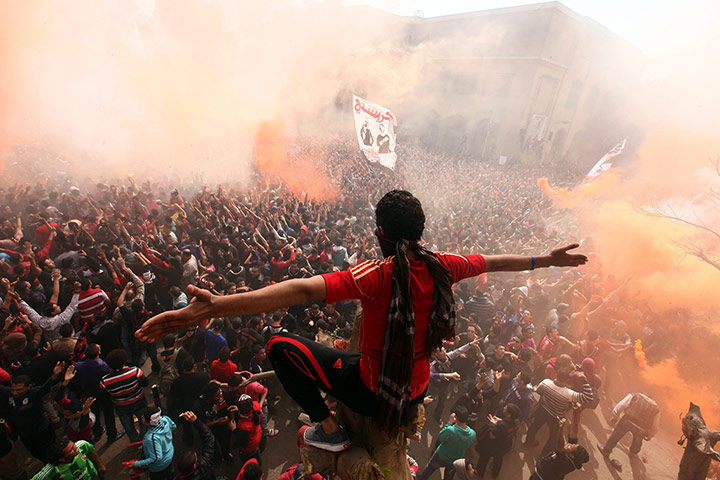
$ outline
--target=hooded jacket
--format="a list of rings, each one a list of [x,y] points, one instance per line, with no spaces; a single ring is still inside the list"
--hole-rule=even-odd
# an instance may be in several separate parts
[[[437,449],[438,458],[447,463],[451,463],[463,457],[466,450],[475,443],[476,438],[476,434],[474,430],[467,425],[463,430],[459,425],[453,424],[448,424],[443,427],[438,436],[440,444]]]
[[[173,438],[173,433],[177,426],[169,417],[163,416],[157,426],[149,427],[143,439],[142,444],[145,458],[136,462],[134,467],[145,468],[152,472],[161,472],[169,466],[172,461],[174,455]]]

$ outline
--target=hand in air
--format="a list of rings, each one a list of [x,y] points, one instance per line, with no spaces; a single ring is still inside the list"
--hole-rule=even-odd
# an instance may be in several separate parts
[[[64,374],[63,380],[66,385],[70,383],[76,375],[76,371],[74,365],[70,365],[66,370]]]
[[[194,423],[197,419],[197,417],[194,412],[190,411],[187,411],[180,414],[180,418],[190,423]]]
[[[587,255],[577,254],[569,254],[568,252],[579,247],[580,245],[576,243],[564,247],[553,250],[550,255],[552,264],[554,266],[566,267],[569,266],[573,267],[586,264],[588,260]]]
[[[213,296],[210,291],[206,290],[190,285],[187,289],[187,293],[193,297],[188,306],[178,310],[167,311],[153,317],[147,321],[136,331],[135,336],[142,341],[156,341],[165,335],[184,328],[193,327],[197,325],[202,321],[212,317]]]

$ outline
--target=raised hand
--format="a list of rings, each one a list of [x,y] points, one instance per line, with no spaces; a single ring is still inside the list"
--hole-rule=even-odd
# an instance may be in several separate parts
[[[95,401],[96,399],[93,397],[88,397],[85,401],[83,405],[82,412],[86,414],[89,412],[92,405]]]
[[[180,414],[180,418],[190,423],[194,423],[197,419],[197,417],[195,413],[191,411],[187,411]]]
[[[564,267],[565,266],[576,266],[583,265],[588,262],[587,256],[580,254],[569,254],[568,252],[579,247],[580,245],[576,243],[564,247],[553,250],[550,255],[551,265]]]
[[[121,270],[125,270],[126,268],[126,264],[124,259],[122,256],[118,256],[116,263]]]
[[[144,323],[135,333],[136,337],[142,341],[155,341],[167,334],[187,327],[191,327],[196,325],[212,317],[213,297],[210,291],[190,285],[187,290],[188,294],[193,297],[188,306],[178,310],[168,311],[155,316]]]
[[[62,361],[58,362],[57,362],[53,369],[52,377],[56,379],[57,378],[58,378],[63,371],[64,367],[64,363]]]
[[[74,365],[70,365],[65,372],[64,377],[63,379],[65,384],[69,384],[75,376],[76,372]]]

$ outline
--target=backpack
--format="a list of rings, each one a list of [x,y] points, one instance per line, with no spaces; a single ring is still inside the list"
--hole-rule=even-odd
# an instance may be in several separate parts
[[[160,391],[163,395],[169,395],[173,381],[179,374],[176,365],[176,359],[179,350],[175,349],[171,357],[166,362],[162,357],[161,352],[158,352],[157,357],[158,362],[161,368],[158,374],[158,383]]]
[[[261,333],[266,342],[273,336],[282,333],[287,333],[287,330],[281,326],[268,325],[263,328]]]
[[[625,411],[625,416],[629,417],[635,424],[646,430],[650,430],[655,417],[659,412],[659,408],[656,402],[652,399],[642,394],[636,393],[631,396],[630,403]]]

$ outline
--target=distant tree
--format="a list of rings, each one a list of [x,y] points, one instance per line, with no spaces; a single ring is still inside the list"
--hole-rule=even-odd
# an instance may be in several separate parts
[[[698,232],[698,236],[692,239],[684,241],[679,246],[683,251],[700,259],[720,271],[720,225],[709,224],[698,214],[693,211],[694,220],[680,214],[669,204],[644,207],[641,210],[644,214],[677,222],[690,226]],[[714,209],[720,212],[720,192],[717,188],[709,187],[706,192],[710,198],[714,200]],[[720,156],[716,159],[711,161],[716,175],[720,178]]]

